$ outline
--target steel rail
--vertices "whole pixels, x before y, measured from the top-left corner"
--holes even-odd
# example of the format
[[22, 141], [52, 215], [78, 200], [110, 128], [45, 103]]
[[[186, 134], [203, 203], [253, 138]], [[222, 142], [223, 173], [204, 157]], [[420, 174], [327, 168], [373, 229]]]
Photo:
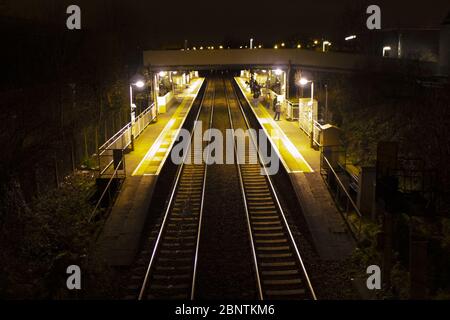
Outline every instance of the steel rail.
[[[250, 217], [244, 185], [241, 169], [238, 162], [237, 147], [233, 136], [233, 144], [237, 169], [241, 188], [241, 192], [243, 199], [245, 211], [246, 212], [247, 224], [252, 252], [252, 256], [255, 270], [255, 274], [257, 285], [258, 296], [259, 300], [263, 300], [263, 295], [260, 275], [259, 272], [257, 257], [253, 236], [253, 234], [251, 226]], [[230, 105], [226, 85], [224, 80], [225, 97], [226, 101], [228, 114], [231, 126], [231, 129], [235, 130], [231, 114]]]
[[[203, 182], [202, 195], [200, 211], [199, 216], [199, 222], [197, 240], [196, 247], [196, 251], [194, 259], [194, 263], [192, 283], [191, 292], [191, 300], [194, 300], [195, 294], [195, 285], [197, 274], [198, 257], [199, 249], [201, 234], [201, 230], [203, 214], [204, 198], [206, 189], [206, 185], [207, 171], [208, 166], [209, 152], [205, 161], [205, 169]], [[215, 91], [215, 86], [213, 92], [213, 96], [211, 104], [211, 113], [210, 117], [209, 128], [212, 128], [213, 118], [214, 113]], [[212, 131], [209, 131], [208, 141], [211, 141], [212, 135]]]
[[[151, 274], [161, 242], [162, 236], [165, 230], [179, 184], [180, 178], [181, 178], [186, 159], [190, 152], [186, 152], [183, 156], [183, 160], [177, 171], [176, 177], [172, 191], [165, 212], [164, 216], [152, 253], [147, 269], [144, 280], [142, 284], [138, 299], [139, 300], [143, 300], [147, 289], [149, 285]], [[201, 101], [200, 106], [195, 118], [194, 122], [195, 124], [192, 130], [187, 148], [188, 150], [191, 146], [193, 137], [197, 126], [197, 120], [198, 120], [202, 110], [206, 96], [208, 95], [208, 90], [210, 87], [209, 82]], [[202, 192], [201, 207], [201, 211], [203, 208], [204, 188]], [[214, 86], [212, 86], [213, 101], [212, 105], [214, 104], [214, 100], [215, 92]], [[197, 242], [196, 248], [198, 248], [198, 240]], [[205, 167], [205, 177], [206, 175], [206, 166]], [[191, 290], [191, 299], [192, 297], [192, 288]], [[199, 223], [199, 231], [200, 229], [200, 221]]]
[[[249, 137], [254, 146], [257, 151], [257, 155], [268, 182], [272, 194], [276, 202], [277, 208], [279, 211], [281, 216], [289, 238], [290, 242], [294, 249], [296, 256], [298, 262], [302, 270], [303, 275], [307, 283], [308, 289], [310, 293], [313, 300], [317, 300], [317, 298], [312, 285], [304, 264], [300, 253], [288, 223], [285, 214], [273, 185], [272, 180], [265, 166], [261, 155], [256, 141], [254, 139], [250, 133]], [[252, 128], [251, 127], [248, 120], [245, 114], [244, 109], [237, 93], [236, 92], [236, 88], [231, 84], [232, 89], [238, 105], [244, 120], [248, 128]]]

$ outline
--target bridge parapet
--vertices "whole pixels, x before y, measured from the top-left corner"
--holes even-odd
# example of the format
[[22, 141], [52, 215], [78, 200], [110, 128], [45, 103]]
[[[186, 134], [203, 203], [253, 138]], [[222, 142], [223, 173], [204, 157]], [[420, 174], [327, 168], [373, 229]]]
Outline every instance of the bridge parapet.
[[[353, 54], [333, 52], [318, 52], [310, 50], [294, 49], [224, 49], [222, 50], [191, 50], [187, 51], [175, 50], [155, 50], [143, 51], [144, 65], [154, 71], [165, 69], [190, 70], [194, 69], [199, 70], [220, 69], [259, 68], [276, 67], [280, 68], [297, 67], [304, 69], [331, 71], [345, 71], [349, 72], [361, 70], [370, 65], [372, 69], [383, 66], [395, 66], [401, 60]], [[435, 64], [425, 64], [433, 72], [436, 68]]]

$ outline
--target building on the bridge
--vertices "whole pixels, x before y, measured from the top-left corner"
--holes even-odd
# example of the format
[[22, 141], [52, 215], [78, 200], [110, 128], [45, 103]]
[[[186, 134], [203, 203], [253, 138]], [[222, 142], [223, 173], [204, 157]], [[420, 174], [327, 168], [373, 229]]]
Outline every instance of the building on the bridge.
[[450, 12], [440, 26], [433, 27], [411, 28], [383, 28], [380, 30], [367, 30], [359, 34], [354, 38], [345, 40], [340, 38], [336, 40], [333, 46], [334, 50], [352, 53], [357, 53], [368, 54], [374, 56], [382, 56], [389, 58], [412, 60], [435, 63], [439, 63], [439, 75], [448, 75], [450, 39]]

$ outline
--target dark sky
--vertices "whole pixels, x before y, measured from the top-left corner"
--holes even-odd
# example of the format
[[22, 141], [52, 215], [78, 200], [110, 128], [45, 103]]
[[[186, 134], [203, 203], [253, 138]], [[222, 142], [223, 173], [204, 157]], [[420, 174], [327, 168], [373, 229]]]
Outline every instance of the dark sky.
[[369, 4], [377, 4], [381, 6], [383, 28], [402, 27], [437, 27], [450, 10], [450, 0], [413, 1], [409, 0], [380, 0], [376, 1], [356, 0], [271, 0], [250, 1], [242, 0], [176, 1], [170, 0], [10, 0], [0, 0], [0, 5], [3, 14], [34, 19], [43, 22], [65, 25], [65, 7], [70, 4], [78, 4], [82, 9], [83, 27], [93, 29], [101, 28], [108, 29], [113, 25], [129, 32], [138, 32], [158, 41], [181, 42], [186, 38], [192, 43], [203, 41], [221, 41], [226, 37], [245, 38], [254, 37], [256, 41], [280, 41], [293, 34], [306, 33], [312, 36], [326, 36], [335, 31], [340, 24], [351, 23], [353, 19], [345, 14], [353, 10], [365, 16], [364, 8]]

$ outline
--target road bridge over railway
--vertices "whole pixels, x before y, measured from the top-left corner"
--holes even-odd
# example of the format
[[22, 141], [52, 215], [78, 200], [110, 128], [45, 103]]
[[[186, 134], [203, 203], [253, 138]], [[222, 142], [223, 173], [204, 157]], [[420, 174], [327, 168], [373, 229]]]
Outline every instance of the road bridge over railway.
[[[319, 52], [310, 50], [294, 49], [222, 49], [220, 50], [149, 50], [143, 52], [144, 65], [152, 71], [169, 70], [192, 70], [231, 69], [265, 68], [276, 67], [284, 69], [293, 68], [316, 71], [349, 72], [361, 70], [370, 65], [372, 69], [399, 65], [399, 60], [379, 57], [345, 53], [333, 52]], [[432, 71], [436, 68], [436, 64], [430, 63], [420, 63]]]

